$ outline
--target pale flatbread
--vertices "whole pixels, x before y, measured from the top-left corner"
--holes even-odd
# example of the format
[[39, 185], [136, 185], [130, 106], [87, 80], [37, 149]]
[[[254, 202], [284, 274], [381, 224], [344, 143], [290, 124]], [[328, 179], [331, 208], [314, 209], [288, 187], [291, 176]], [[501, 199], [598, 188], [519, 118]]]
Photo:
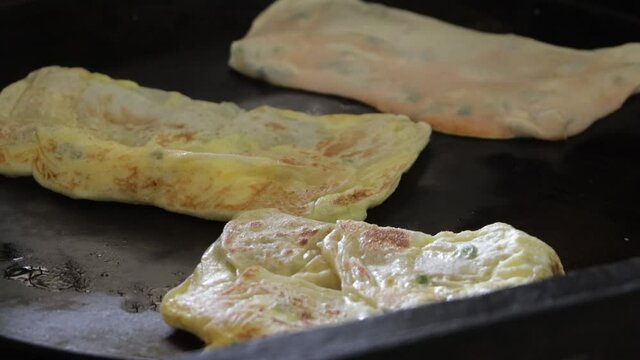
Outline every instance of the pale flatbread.
[[264, 210], [266, 211], [253, 211], [239, 216], [227, 224], [218, 241], [229, 262], [241, 272], [251, 266], [260, 266], [278, 275], [291, 276], [309, 281], [321, 286], [340, 290], [340, 280], [321, 254], [321, 250], [318, 245], [334, 228], [333, 224], [311, 220], [282, 213]]
[[491, 291], [525, 284], [564, 273], [559, 258], [549, 246], [537, 239], [502, 223], [493, 224], [476, 231], [442, 232], [434, 236], [402, 229], [381, 227], [357, 221], [339, 221], [335, 224], [325, 223], [281, 213], [276, 210], [263, 209], [244, 213], [227, 224], [221, 236], [202, 257], [202, 261], [190, 277], [164, 297], [160, 310], [165, 320], [171, 325], [195, 333], [209, 346], [218, 346], [268, 335], [355, 320], [390, 311], [430, 303], [483, 294]]
[[236, 280], [213, 287], [192, 285], [188, 292], [175, 291], [167, 294], [162, 306], [164, 318], [170, 325], [189, 330], [198, 336], [210, 347], [214, 347], [252, 339], [272, 334], [302, 330], [322, 325], [326, 325], [365, 318], [380, 312], [362, 301], [352, 301], [337, 290], [324, 288], [303, 280], [274, 274], [258, 266], [252, 266], [243, 271]]
[[428, 142], [431, 129], [425, 125], [417, 125], [404, 116], [381, 114], [312, 116], [297, 112], [267, 107], [246, 111], [231, 103], [216, 103], [194, 100], [177, 93], [141, 87], [131, 81], [115, 80], [103, 75], [76, 68], [48, 67], [31, 73], [28, 77], [9, 86], [0, 93], [0, 175], [32, 175], [43, 186], [71, 197], [150, 204], [169, 210], [210, 219], [225, 220], [246, 209], [277, 208], [288, 213], [329, 221], [365, 218], [367, 208], [379, 204], [395, 190], [402, 173], [408, 169]]
[[588, 51], [558, 47], [520, 36], [491, 34], [458, 27], [429, 17], [381, 5], [352, 0], [278, 0], [257, 18], [245, 38], [232, 44], [229, 64], [240, 72], [279, 85], [344, 96], [362, 101], [382, 111], [407, 115], [415, 120], [430, 123], [434, 130], [456, 135], [491, 138], [531, 137], [550, 140], [563, 139], [582, 132], [598, 119], [619, 108], [627, 97], [640, 90], [640, 43]]
[[503, 223], [492, 224], [475, 231], [464, 231], [459, 233], [443, 232], [433, 235], [353, 221], [339, 221], [331, 234], [324, 239], [323, 248], [325, 258], [331, 262], [342, 282], [342, 291], [358, 298], [366, 299], [371, 305], [381, 309], [394, 310], [417, 305], [487, 293], [494, 290], [516, 286], [563, 273], [561, 262], [552, 248], [538, 239]]

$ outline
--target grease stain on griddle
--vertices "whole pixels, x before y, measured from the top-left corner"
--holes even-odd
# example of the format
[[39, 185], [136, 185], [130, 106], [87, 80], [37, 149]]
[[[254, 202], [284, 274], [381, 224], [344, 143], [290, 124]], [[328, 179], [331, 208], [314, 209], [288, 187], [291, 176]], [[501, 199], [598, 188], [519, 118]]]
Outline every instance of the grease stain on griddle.
[[[135, 283], [127, 289], [111, 290], [108, 292], [113, 295], [117, 295], [124, 298], [121, 304], [122, 309], [130, 313], [141, 313], [148, 310], [155, 311], [159, 311], [159, 307], [165, 294], [170, 290], [181, 283], [185, 279], [182, 279], [169, 285], [160, 287], [151, 287], [142, 283]], [[183, 273], [179, 272], [173, 275], [178, 276]]]
[[5, 269], [4, 273], [4, 277], [10, 280], [20, 281], [26, 285], [40, 289], [52, 291], [74, 290], [80, 292], [90, 292], [91, 285], [91, 281], [85, 276], [85, 272], [74, 261], [70, 260], [61, 265], [50, 268], [43, 266], [25, 265], [19, 261], [14, 263]]
[[163, 297], [168, 291], [182, 282], [187, 277], [183, 271], [174, 271], [161, 283], [152, 283], [136, 281], [137, 274], [130, 274], [128, 277], [131, 282], [121, 282], [117, 275], [124, 272], [122, 260], [108, 244], [90, 250], [79, 257], [77, 261], [65, 255], [54, 254], [48, 253], [39, 257], [13, 243], [3, 241], [0, 245], [0, 262], [5, 263], [4, 276], [6, 280], [18, 281], [26, 286], [54, 292], [69, 291], [74, 291], [87, 293], [93, 291], [105, 291], [112, 295], [122, 297], [121, 308], [125, 311], [131, 313], [141, 313], [148, 310], [158, 311]]

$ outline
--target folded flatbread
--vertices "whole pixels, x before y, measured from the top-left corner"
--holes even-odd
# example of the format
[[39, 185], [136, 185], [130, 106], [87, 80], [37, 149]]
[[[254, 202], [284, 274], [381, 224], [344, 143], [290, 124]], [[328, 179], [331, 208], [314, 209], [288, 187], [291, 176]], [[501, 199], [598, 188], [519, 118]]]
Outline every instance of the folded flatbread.
[[156, 205], [165, 209], [210, 219], [225, 220], [242, 211], [263, 208], [276, 208], [289, 213], [328, 221], [365, 218], [367, 208], [379, 204], [394, 191], [403, 172], [408, 169], [428, 142], [430, 129], [427, 125], [414, 123], [404, 116], [381, 114], [312, 116], [296, 112], [267, 107], [246, 111], [231, 103], [216, 103], [194, 100], [178, 93], [141, 87], [131, 81], [115, 80], [103, 75], [76, 68], [47, 67], [31, 73], [28, 77], [9, 86], [0, 93], [0, 175], [32, 175], [43, 186], [72, 197], [99, 200], [109, 200]]
[[357, 99], [382, 111], [408, 115], [414, 120], [427, 122], [437, 131], [457, 135], [497, 139], [519, 137], [530, 137], [549, 140], [562, 139], [582, 132], [597, 120], [619, 108], [628, 96], [640, 90], [640, 43], [587, 51], [554, 46], [512, 34], [489, 34], [452, 25], [423, 15], [357, 0], [279, 0], [257, 17], [246, 37], [232, 44], [229, 65], [246, 75], [263, 79], [274, 84]]
[[390, 311], [436, 302], [483, 294], [499, 289], [521, 285], [563, 273], [561, 262], [553, 249], [538, 239], [503, 223], [494, 223], [476, 231], [444, 232], [432, 235], [396, 228], [382, 227], [358, 221], [340, 220], [335, 224], [325, 223], [281, 213], [275, 210], [263, 209], [244, 213], [227, 223], [220, 237], [205, 253], [193, 274], [180, 285], [165, 295], [160, 310], [167, 324], [197, 334], [210, 348], [273, 334], [356, 320]]

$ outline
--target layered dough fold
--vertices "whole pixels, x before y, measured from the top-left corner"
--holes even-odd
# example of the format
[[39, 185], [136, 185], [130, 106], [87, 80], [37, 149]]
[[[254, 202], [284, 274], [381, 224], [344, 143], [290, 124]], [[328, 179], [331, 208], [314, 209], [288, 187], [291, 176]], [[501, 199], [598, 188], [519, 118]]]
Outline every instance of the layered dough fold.
[[118, 80], [77, 68], [47, 67], [31, 73], [27, 78], [10, 85], [0, 93], [0, 174], [16, 176], [31, 175], [44, 187], [77, 198], [151, 204], [169, 210], [209, 219], [226, 220], [245, 210], [265, 208], [277, 208], [288, 213], [329, 221], [340, 219], [365, 219], [367, 208], [379, 204], [395, 190], [402, 173], [408, 169], [428, 142], [430, 129], [427, 125], [414, 123], [402, 116], [383, 114], [314, 116], [265, 106], [246, 111], [231, 103], [216, 103], [194, 100], [178, 93], [142, 87], [130, 81]]
[[193, 274], [164, 297], [160, 310], [167, 324], [195, 333], [210, 347], [214, 347], [273, 334], [329, 325], [419, 305], [483, 294], [494, 290], [521, 285], [563, 273], [561, 262], [553, 249], [538, 239], [503, 223], [494, 223], [476, 231], [444, 232], [433, 235], [390, 227], [382, 227], [358, 221], [340, 220], [335, 224], [321, 222], [285, 214], [274, 210], [257, 210], [244, 213], [226, 225], [221, 236], [206, 252]]

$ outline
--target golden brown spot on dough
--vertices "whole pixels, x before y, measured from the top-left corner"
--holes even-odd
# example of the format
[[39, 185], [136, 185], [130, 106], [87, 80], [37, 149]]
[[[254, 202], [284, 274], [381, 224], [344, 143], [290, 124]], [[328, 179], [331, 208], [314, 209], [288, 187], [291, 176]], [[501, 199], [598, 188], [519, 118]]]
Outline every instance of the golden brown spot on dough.
[[303, 311], [300, 315], [300, 319], [304, 321], [309, 321], [314, 319], [313, 315], [308, 311]]
[[58, 174], [51, 171], [45, 171], [44, 174], [46, 179], [49, 180], [53, 180], [57, 179], [58, 175]]
[[363, 236], [366, 245], [371, 248], [385, 248], [391, 246], [402, 248], [405, 248], [409, 247], [409, 234], [406, 232], [399, 229], [389, 228], [382, 228], [374, 227], [364, 231]]
[[191, 141], [194, 139], [194, 132], [184, 132], [174, 136], [175, 139], [178, 140], [182, 140], [186, 142]]
[[354, 158], [354, 157], [363, 159], [372, 157], [372, 156], [375, 152], [375, 148], [370, 148], [370, 149], [353, 152], [345, 155], [343, 155], [347, 158]]
[[40, 155], [36, 156], [33, 162], [34, 169], [35, 169], [37, 173], [41, 174], [44, 179], [48, 180], [52, 180], [57, 178], [57, 174], [53, 172], [48, 168], [46, 166], [42, 160], [41, 155], [42, 157], [42, 154], [38, 154]]
[[178, 204], [182, 207], [189, 209], [199, 209], [207, 207], [207, 202], [205, 199], [201, 199], [196, 195], [185, 195], [181, 202]]
[[284, 126], [280, 124], [273, 122], [269, 122], [265, 124], [266, 127], [273, 130], [285, 130], [288, 129]]
[[251, 267], [247, 269], [246, 269], [244, 273], [243, 272], [242, 277], [249, 280], [254, 279], [255, 279], [258, 273], [259, 273], [259, 269], [256, 267]]
[[248, 186], [256, 193], [259, 193], [265, 190], [265, 188], [269, 187], [270, 186], [269, 182], [266, 182], [266, 181], [262, 183], [255, 183]]
[[341, 311], [337, 309], [327, 309], [326, 308], [325, 313], [328, 317], [336, 317], [340, 315], [341, 313]]
[[554, 275], [562, 275], [563, 273], [560, 263], [557, 261], [552, 261], [551, 266], [553, 276]]
[[86, 160], [93, 160], [104, 161], [111, 150], [107, 148], [103, 148], [94, 153], [90, 153], [85, 155]]
[[361, 132], [363, 131], [354, 131], [346, 134], [338, 139], [325, 141], [318, 143], [317, 147], [318, 151], [324, 148], [323, 155], [333, 157], [351, 148], [358, 143], [361, 138], [365, 138], [367, 136]]
[[54, 152], [57, 147], [57, 143], [54, 141], [50, 139], [46, 141], [46, 142], [42, 147], [45, 151], [50, 152]]
[[359, 232], [359, 224], [353, 221], [344, 221], [339, 224], [339, 227], [346, 233], [350, 233]]
[[225, 194], [231, 191], [233, 186], [227, 185], [218, 190], [216, 193], [217, 196], [225, 196]]
[[316, 229], [307, 228], [306, 227], [302, 229], [301, 234], [302, 236], [307, 237], [312, 236], [318, 233], [319, 231], [320, 230]]
[[14, 158], [17, 159], [18, 162], [23, 163], [31, 163], [36, 155], [34, 154], [30, 151], [23, 151], [25, 152], [20, 152], [16, 154], [14, 154]]
[[[225, 202], [225, 197], [223, 193], [237, 189], [237, 185], [232, 185], [213, 192], [201, 191], [200, 195], [210, 200], [204, 204], [215, 202], [215, 207], [222, 210], [231, 211], [246, 211], [247, 209], [266, 208], [277, 208], [284, 212], [292, 214], [302, 214], [306, 209], [306, 205], [309, 200], [314, 198], [319, 193], [326, 193], [330, 187], [325, 185], [312, 187], [301, 191], [286, 191], [276, 184], [271, 181], [264, 181], [260, 183], [256, 183], [249, 186], [252, 191], [244, 201], [230, 204]], [[166, 197], [169, 204], [173, 204], [180, 203], [186, 206], [181, 198], [183, 193], [180, 189], [189, 189], [189, 184], [185, 177], [185, 182], [179, 186], [175, 185], [167, 191]]]
[[254, 338], [260, 336], [262, 333], [259, 328], [253, 327], [248, 327], [236, 334], [239, 339], [246, 340]]
[[297, 307], [302, 307], [304, 304], [304, 300], [302, 298], [298, 297], [293, 297], [290, 299], [293, 305]]
[[0, 163], [4, 163], [6, 162], [6, 158], [3, 152], [0, 149]]
[[373, 193], [369, 190], [359, 189], [346, 194], [340, 196], [334, 200], [334, 204], [341, 205], [347, 205], [355, 203], [371, 195]]
[[315, 229], [304, 227], [300, 233], [300, 237], [297, 242], [298, 245], [302, 246], [306, 246], [308, 243], [310, 238], [317, 234], [320, 231], [317, 229]]
[[181, 129], [185, 128], [185, 125], [183, 124], [179, 124], [173, 123], [175, 124], [168, 124], [169, 129], [170, 128], [177, 129]]
[[295, 159], [293, 158], [283, 158], [279, 160], [281, 161], [280, 162], [285, 164], [292, 165], [301, 165], [301, 163]]
[[159, 145], [165, 146], [172, 143], [179, 142], [187, 142], [192, 141], [195, 137], [195, 132], [180, 132], [182, 133], [166, 134], [161, 134], [157, 136], [156, 141]]
[[121, 190], [127, 192], [134, 192], [138, 187], [138, 168], [135, 166], [127, 166], [129, 173], [126, 177], [122, 178], [114, 178], [113, 181], [116, 186]]
[[337, 142], [330, 145], [324, 150], [323, 154], [326, 156], [335, 156], [354, 145], [344, 142]]
[[[73, 190], [80, 186], [81, 182], [80, 178], [84, 177], [82, 173], [78, 171], [74, 171], [73, 173], [73, 177], [69, 180], [67, 185], [65, 187], [70, 190]], [[62, 184], [61, 184], [61, 185], [65, 186]]]
[[354, 268], [358, 277], [362, 278], [364, 277], [369, 278], [369, 274], [367, 270], [363, 266], [359, 264], [355, 264]]
[[162, 185], [162, 181], [157, 179], [155, 179], [149, 178], [145, 180], [140, 187], [142, 189], [156, 188]]

